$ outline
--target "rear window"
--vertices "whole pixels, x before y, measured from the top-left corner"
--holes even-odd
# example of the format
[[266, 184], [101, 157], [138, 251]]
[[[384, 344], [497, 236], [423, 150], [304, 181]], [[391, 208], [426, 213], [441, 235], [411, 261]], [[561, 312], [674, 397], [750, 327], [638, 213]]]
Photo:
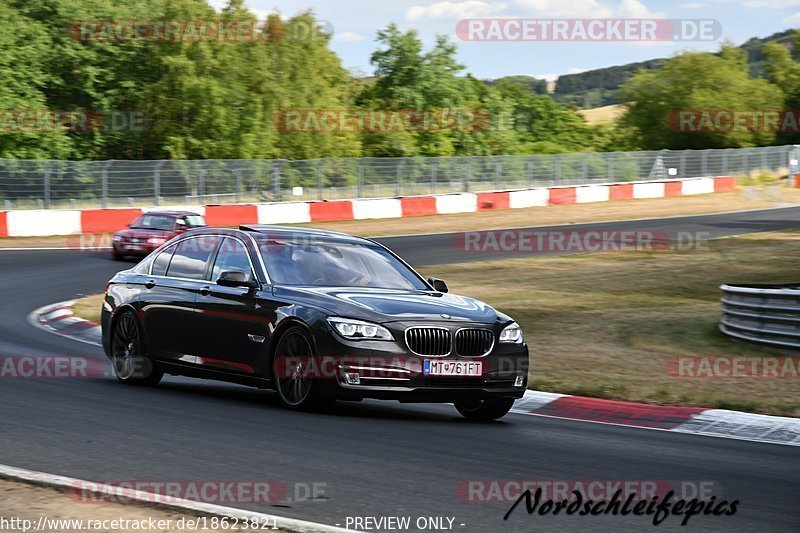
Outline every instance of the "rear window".
[[205, 278], [205, 271], [211, 255], [215, 249], [219, 238], [214, 236], [203, 236], [205, 237], [192, 238], [184, 240], [179, 243], [175, 252], [169, 265], [167, 276], [171, 277], [201, 280]]

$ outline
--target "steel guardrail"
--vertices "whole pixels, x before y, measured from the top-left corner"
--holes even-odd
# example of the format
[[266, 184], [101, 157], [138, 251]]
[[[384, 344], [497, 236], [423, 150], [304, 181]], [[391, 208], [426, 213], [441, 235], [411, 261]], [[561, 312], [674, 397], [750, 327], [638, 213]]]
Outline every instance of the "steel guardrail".
[[781, 285], [734, 285], [724, 284], [719, 287], [723, 293], [721, 300], [722, 308], [722, 315], [719, 326], [721, 332], [733, 338], [778, 347], [800, 349], [800, 283]]

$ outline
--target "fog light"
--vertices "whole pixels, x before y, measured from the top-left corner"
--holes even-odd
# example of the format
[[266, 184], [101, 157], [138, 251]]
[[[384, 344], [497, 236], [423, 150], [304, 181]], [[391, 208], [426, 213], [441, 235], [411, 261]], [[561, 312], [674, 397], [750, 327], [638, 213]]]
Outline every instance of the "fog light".
[[524, 377], [522, 376], [517, 376], [515, 380], [514, 385], [516, 387], [522, 387], [524, 382]]
[[360, 385], [360, 377], [358, 373], [345, 373], [344, 377], [345, 379], [346, 384], [351, 385]]

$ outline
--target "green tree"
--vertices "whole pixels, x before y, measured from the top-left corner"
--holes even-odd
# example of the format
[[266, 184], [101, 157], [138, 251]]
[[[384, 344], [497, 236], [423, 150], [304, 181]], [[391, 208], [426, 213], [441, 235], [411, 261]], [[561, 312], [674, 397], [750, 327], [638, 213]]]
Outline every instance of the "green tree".
[[725, 44], [718, 55], [706, 53], [683, 53], [669, 60], [661, 71], [641, 72], [627, 82], [620, 91], [628, 109], [621, 119], [623, 126], [633, 128], [641, 141], [641, 146], [647, 149], [699, 149], [755, 146], [772, 144], [776, 134], [757, 127], [756, 131], [734, 131], [729, 128], [714, 128], [710, 131], [689, 131], [691, 126], [680, 127], [680, 111], [731, 111], [760, 112], [780, 109], [782, 105], [782, 91], [764, 79], [753, 79], [749, 77], [746, 55], [740, 50]]

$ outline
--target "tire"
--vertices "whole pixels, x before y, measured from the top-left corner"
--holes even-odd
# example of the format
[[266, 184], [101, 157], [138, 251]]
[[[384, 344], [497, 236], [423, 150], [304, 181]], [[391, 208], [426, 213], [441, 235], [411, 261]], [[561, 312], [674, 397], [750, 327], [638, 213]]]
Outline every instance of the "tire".
[[138, 319], [132, 311], [124, 311], [115, 322], [111, 337], [111, 353], [112, 367], [115, 375], [119, 381], [126, 384], [152, 386], [157, 385], [163, 377], [163, 373], [158, 367], [146, 354]]
[[515, 400], [512, 398], [496, 398], [492, 399], [457, 402], [454, 404], [459, 413], [468, 420], [477, 421], [488, 421], [500, 419], [508, 413], [512, 407]]
[[124, 255], [116, 252], [113, 252], [112, 255], [113, 260], [118, 261], [122, 261], [125, 257]]
[[283, 333], [278, 340], [272, 360], [272, 373], [274, 377], [275, 386], [281, 405], [292, 410], [305, 411], [322, 410], [332, 407], [335, 402], [335, 398], [323, 396], [320, 392], [320, 383], [317, 374], [317, 364], [310, 336], [303, 327], [292, 326]]

